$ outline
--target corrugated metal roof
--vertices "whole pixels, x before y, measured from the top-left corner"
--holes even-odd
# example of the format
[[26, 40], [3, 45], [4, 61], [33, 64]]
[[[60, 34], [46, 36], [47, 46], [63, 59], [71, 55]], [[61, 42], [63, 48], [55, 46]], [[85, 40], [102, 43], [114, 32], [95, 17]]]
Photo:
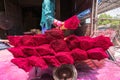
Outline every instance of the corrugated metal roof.
[[98, 9], [98, 13], [102, 13], [116, 8], [120, 7], [120, 0], [101, 0], [103, 1], [99, 4]]

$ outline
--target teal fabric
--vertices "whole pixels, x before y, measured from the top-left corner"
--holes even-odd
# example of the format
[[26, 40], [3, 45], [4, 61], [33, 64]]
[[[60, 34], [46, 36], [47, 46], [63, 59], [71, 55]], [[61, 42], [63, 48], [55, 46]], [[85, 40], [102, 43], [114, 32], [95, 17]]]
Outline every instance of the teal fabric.
[[40, 25], [42, 28], [42, 29], [46, 30], [51, 29], [51, 26], [54, 20], [55, 6], [55, 0], [43, 0], [42, 7], [42, 13]]

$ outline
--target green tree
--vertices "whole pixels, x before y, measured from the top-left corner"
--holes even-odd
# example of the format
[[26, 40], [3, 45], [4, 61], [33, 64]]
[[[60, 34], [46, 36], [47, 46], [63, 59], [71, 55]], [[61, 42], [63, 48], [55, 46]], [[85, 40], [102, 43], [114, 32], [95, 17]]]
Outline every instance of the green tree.
[[112, 20], [111, 25], [110, 27], [116, 29], [118, 29], [120, 25], [120, 21], [116, 20]]
[[98, 18], [98, 25], [104, 25], [112, 23], [111, 22], [111, 20], [108, 20], [113, 17], [109, 15], [104, 13], [105, 14], [101, 14]]
[[120, 25], [120, 19], [119, 21], [120, 18], [120, 14], [117, 15], [113, 18], [115, 19], [111, 21], [111, 26], [110, 27], [115, 29], [119, 29]]

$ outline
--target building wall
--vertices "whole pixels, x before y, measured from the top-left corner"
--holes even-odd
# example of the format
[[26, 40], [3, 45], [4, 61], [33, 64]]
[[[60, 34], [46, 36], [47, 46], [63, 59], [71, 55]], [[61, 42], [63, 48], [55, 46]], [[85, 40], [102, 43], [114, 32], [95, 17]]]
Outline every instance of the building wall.
[[40, 29], [41, 27], [40, 26], [41, 12], [41, 7], [25, 7], [22, 9], [23, 13], [23, 21], [24, 29], [25, 31], [29, 31], [31, 29]]

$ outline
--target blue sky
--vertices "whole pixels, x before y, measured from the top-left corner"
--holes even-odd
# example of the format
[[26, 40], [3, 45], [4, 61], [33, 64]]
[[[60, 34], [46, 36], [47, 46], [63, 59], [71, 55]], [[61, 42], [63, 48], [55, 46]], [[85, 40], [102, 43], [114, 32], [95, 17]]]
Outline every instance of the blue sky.
[[114, 17], [115, 16], [120, 15], [120, 7], [106, 12], [105, 13], [110, 15]]

